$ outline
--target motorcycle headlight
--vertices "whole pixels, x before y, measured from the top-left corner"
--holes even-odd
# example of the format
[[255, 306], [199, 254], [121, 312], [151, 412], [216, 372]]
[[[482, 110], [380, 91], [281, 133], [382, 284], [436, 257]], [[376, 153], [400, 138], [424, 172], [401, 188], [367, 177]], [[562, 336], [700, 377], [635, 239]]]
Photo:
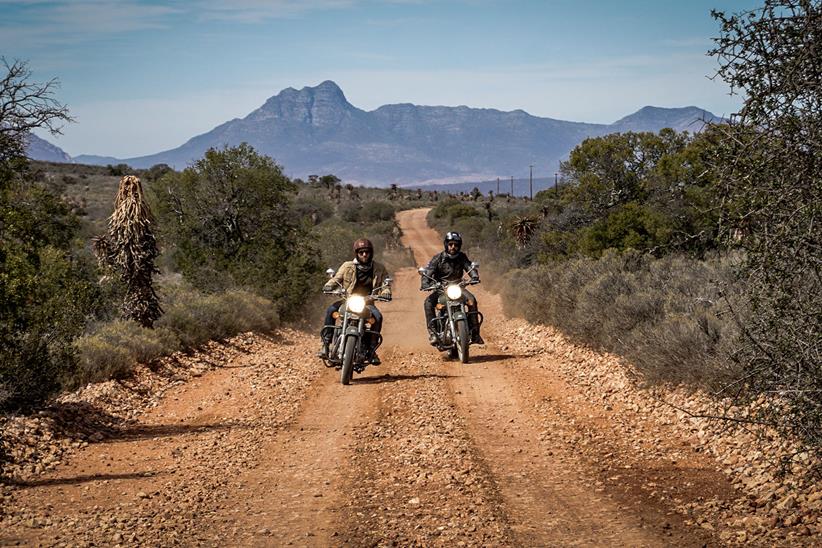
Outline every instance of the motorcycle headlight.
[[348, 298], [347, 305], [347, 309], [352, 312], [356, 314], [362, 313], [365, 308], [366, 303], [365, 298], [359, 295], [354, 295]]
[[446, 294], [448, 298], [452, 300], [456, 300], [460, 298], [462, 294], [462, 288], [458, 285], [449, 285], [446, 290]]

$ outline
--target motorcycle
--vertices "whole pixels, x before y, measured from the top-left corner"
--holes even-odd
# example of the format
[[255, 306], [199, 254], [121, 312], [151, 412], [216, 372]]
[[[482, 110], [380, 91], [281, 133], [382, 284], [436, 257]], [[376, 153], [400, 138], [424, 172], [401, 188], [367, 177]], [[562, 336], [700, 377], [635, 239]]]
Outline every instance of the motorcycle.
[[[418, 273], [430, 283], [422, 289], [426, 291], [438, 291], [439, 297], [436, 306], [436, 313], [429, 326], [436, 334], [437, 340], [435, 347], [441, 351], [448, 351], [450, 358], [459, 358], [461, 363], [467, 363], [469, 359], [469, 347], [471, 343], [471, 334], [467, 316], [473, 314], [477, 316], [477, 326], [481, 325], [483, 321], [483, 315], [478, 311], [469, 311], [466, 304], [466, 297], [463, 290], [465, 286], [478, 284], [480, 280], [462, 280], [458, 282], [441, 282], [429, 276], [426, 268], [420, 267]], [[479, 263], [471, 263], [469, 273], [478, 269]]]
[[[370, 330], [375, 320], [368, 306], [367, 300], [388, 302], [392, 299], [377, 294], [390, 286], [392, 279], [387, 277], [383, 285], [373, 290], [367, 298], [361, 295], [349, 295], [345, 288], [338, 283], [339, 288], [332, 290], [324, 290], [323, 293], [342, 297], [344, 301], [339, 310], [333, 314], [334, 320], [342, 318], [340, 322], [334, 325], [327, 325], [322, 328], [321, 336], [327, 334], [329, 329], [333, 331], [327, 359], [323, 359], [326, 366], [335, 368], [341, 372], [340, 383], [348, 386], [354, 373], [362, 373], [369, 363], [373, 354], [382, 342], [382, 336], [377, 332]], [[367, 343], [365, 335], [375, 341], [373, 348]], [[328, 268], [326, 272], [330, 279], [334, 274], [334, 270]]]

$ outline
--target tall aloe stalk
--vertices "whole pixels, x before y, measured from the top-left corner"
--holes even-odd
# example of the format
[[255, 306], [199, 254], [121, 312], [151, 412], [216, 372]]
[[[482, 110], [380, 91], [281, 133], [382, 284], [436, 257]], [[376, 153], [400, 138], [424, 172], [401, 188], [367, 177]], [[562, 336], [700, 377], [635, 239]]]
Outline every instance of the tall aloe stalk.
[[93, 244], [94, 250], [101, 265], [115, 272], [127, 287], [122, 306], [123, 315], [145, 327], [152, 327], [155, 320], [162, 316], [162, 310], [152, 284], [152, 277], [158, 270], [154, 263], [159, 253], [155, 237], [152, 231], [153, 217], [144, 197], [142, 186], [139, 177], [128, 175], [121, 179], [114, 206], [114, 210], [108, 221], [109, 227], [108, 234], [95, 240]]

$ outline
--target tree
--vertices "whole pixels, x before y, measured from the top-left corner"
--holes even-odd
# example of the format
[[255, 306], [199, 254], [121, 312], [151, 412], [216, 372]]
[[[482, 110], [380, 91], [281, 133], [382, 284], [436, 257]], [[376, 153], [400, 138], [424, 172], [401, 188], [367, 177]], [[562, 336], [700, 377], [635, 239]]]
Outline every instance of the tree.
[[586, 139], [571, 152], [568, 161], [562, 163], [561, 169], [564, 177], [577, 182], [569, 196], [577, 202], [585, 205], [592, 219], [601, 216], [611, 209], [632, 201], [646, 199], [648, 191], [646, 182], [658, 163], [665, 155], [682, 148], [687, 140], [687, 134], [677, 133], [670, 129], [664, 129], [658, 134], [648, 132], [638, 133], [630, 132]]
[[18, 60], [11, 64], [0, 58], [7, 73], [0, 80], [0, 408], [32, 406], [61, 388], [62, 380], [70, 376], [75, 365], [75, 354], [71, 343], [84, 329], [86, 319], [94, 310], [98, 297], [91, 265], [79, 257], [74, 246], [80, 222], [61, 198], [32, 181], [25, 155], [26, 141], [32, 129], [43, 128], [58, 134], [61, 123], [70, 121], [67, 108], [56, 101], [53, 96], [56, 80], [33, 84], [27, 64]]
[[168, 249], [173, 249], [173, 258], [183, 275], [197, 287], [207, 291], [218, 291], [233, 287], [249, 287], [278, 303], [283, 314], [296, 313], [296, 306], [316, 285], [319, 268], [316, 252], [301, 221], [291, 204], [296, 187], [269, 157], [260, 155], [247, 143], [235, 147], [209, 150], [202, 159], [180, 173], [170, 173], [151, 187], [152, 207], [157, 214], [162, 237]]
[[63, 124], [72, 121], [67, 107], [58, 102], [54, 95], [60, 81], [54, 79], [41, 83], [31, 81], [32, 74], [26, 62], [15, 60], [10, 64], [5, 57], [0, 57], [0, 63], [5, 69], [6, 74], [0, 80], [0, 163], [4, 164], [14, 159], [24, 158], [29, 135], [33, 129], [44, 128], [55, 134], [59, 134]]
[[818, 452], [822, 451], [822, 284], [822, 240], [819, 225], [822, 214], [822, 82], [822, 7], [817, 0], [765, 0], [763, 8], [734, 15], [712, 12], [722, 28], [711, 53], [721, 63], [717, 74], [746, 98], [740, 111], [721, 130], [723, 134], [718, 164], [724, 229], [745, 252], [746, 260], [741, 273], [747, 289], [751, 313], [742, 325], [745, 337], [740, 360], [745, 365], [748, 392], [753, 396], [763, 392], [778, 396], [763, 418], [808, 441]]

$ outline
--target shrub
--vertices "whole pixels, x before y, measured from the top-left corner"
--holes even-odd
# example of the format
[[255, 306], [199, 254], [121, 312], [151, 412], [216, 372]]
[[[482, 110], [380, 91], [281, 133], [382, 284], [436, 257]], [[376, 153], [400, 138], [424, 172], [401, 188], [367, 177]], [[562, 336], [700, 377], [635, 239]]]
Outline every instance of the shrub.
[[97, 382], [126, 376], [135, 363], [146, 363], [160, 356], [168, 354], [180, 349], [180, 341], [172, 329], [159, 327], [155, 329], [146, 328], [130, 320], [117, 320], [100, 325], [89, 334], [79, 338], [74, 343], [78, 356], [78, 368], [74, 374], [66, 378], [65, 385], [70, 388], [79, 386], [91, 382]]
[[388, 202], [376, 200], [362, 203], [362, 208], [360, 212], [360, 222], [367, 222], [372, 223], [376, 221], [388, 221], [393, 220], [396, 210], [395, 206]]
[[328, 201], [312, 196], [301, 195], [295, 199], [293, 209], [298, 218], [303, 219], [308, 222], [312, 227], [330, 218], [334, 215], [334, 208]]
[[822, 277], [820, 273], [822, 254], [819, 221], [822, 216], [822, 165], [819, 146], [822, 141], [822, 85], [820, 63], [822, 5], [818, 2], [786, 0], [765, 0], [763, 8], [729, 16], [713, 11], [722, 29], [712, 53], [719, 62], [718, 75], [746, 99], [732, 123], [720, 126], [721, 149], [717, 159], [723, 208], [723, 226], [731, 227], [732, 240], [746, 251], [746, 260], [740, 272], [746, 286], [753, 314], [745, 324], [740, 359], [747, 373], [747, 395], [754, 400], [763, 393], [785, 405], [767, 406], [760, 418], [807, 442], [822, 457]]
[[177, 336], [184, 347], [193, 348], [212, 339], [222, 339], [247, 331], [270, 331], [279, 325], [278, 309], [273, 302], [248, 291], [232, 290], [216, 294], [205, 294], [183, 287], [177, 287], [170, 290], [167, 297], [167, 313], [157, 322], [158, 327], [167, 327]]
[[37, 187], [13, 184], [0, 191], [0, 221], [4, 228], [0, 241], [0, 359], [0, 408], [29, 407], [43, 400], [61, 388], [61, 377], [76, 368], [75, 354], [70, 343], [83, 332], [86, 319], [100, 305], [99, 294], [93, 282], [93, 267], [81, 257], [73, 254], [71, 238], [77, 225], [76, 220], [56, 197]]
[[154, 329], [145, 328], [132, 321], [118, 320], [97, 324], [91, 328], [89, 333], [76, 340], [73, 346], [78, 358], [78, 367], [62, 377], [62, 385], [71, 388], [87, 383], [102, 381], [112, 378], [121, 378], [129, 374], [135, 364], [144, 363], [182, 349], [194, 348], [210, 340], [227, 338], [246, 331], [268, 332], [277, 327], [279, 323], [274, 303], [247, 291], [233, 290], [217, 294], [205, 294], [184, 285], [171, 284], [166, 290], [166, 300], [168, 311], [157, 323]]
[[683, 382], [712, 387], [720, 386], [739, 373], [731, 361], [734, 340], [738, 333], [736, 325], [728, 316], [719, 294], [731, 290], [732, 260], [715, 258], [705, 263], [679, 255], [656, 259], [634, 253], [618, 254], [610, 251], [598, 260], [582, 258], [511, 272], [503, 295], [506, 310], [534, 322], [554, 325], [577, 340], [624, 356], [636, 366], [647, 382]]

